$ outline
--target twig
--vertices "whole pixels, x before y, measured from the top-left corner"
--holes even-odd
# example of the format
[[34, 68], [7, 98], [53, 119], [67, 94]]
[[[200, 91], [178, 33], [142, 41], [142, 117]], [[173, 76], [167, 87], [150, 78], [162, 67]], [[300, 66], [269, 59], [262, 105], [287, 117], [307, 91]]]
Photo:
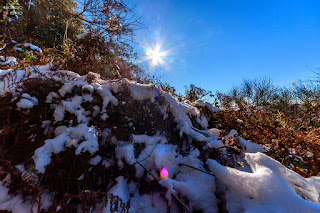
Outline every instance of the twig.
[[189, 165], [183, 164], [185, 163], [180, 163], [180, 165], [183, 165], [188, 167], [199, 171], [210, 175], [215, 177], [215, 175], [213, 174], [202, 170]]
[[144, 169], [156, 180], [158, 180], [151, 172], [144, 167], [141, 163], [137, 161], [136, 163], [137, 163]]
[[204, 131], [199, 130], [192, 126], [191, 127], [192, 129], [197, 132], [204, 135], [204, 136], [209, 137], [210, 135], [206, 133], [202, 132]]
[[133, 164], [133, 165], [137, 163], [141, 164], [139, 163], [142, 162], [151, 156], [151, 155], [157, 146], [159, 143], [160, 145], [160, 141], [161, 141], [163, 137], [163, 133], [161, 137], [159, 140], [152, 150], [147, 157], [140, 161]]
[[172, 194], [183, 206], [188, 212], [192, 213], [184, 203], [173, 193]]
[[[177, 200], [187, 211], [191, 213], [191, 212], [185, 204], [173, 193], [172, 194]], [[139, 162], [137, 160], [136, 164], [137, 162], [143, 169], [147, 171], [147, 173], [151, 175], [153, 178], [159, 182], [158, 178], [157, 178], [148, 170]]]

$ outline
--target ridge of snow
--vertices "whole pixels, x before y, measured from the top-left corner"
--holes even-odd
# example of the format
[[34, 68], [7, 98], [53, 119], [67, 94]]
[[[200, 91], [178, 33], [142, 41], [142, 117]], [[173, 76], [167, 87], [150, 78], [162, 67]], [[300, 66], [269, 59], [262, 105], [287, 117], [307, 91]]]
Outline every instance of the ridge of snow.
[[[303, 193], [310, 199], [317, 202], [319, 195], [313, 185], [307, 183], [304, 178], [296, 174], [294, 178], [298, 178], [298, 180], [292, 179], [291, 172], [281, 164], [275, 160], [259, 152], [257, 153], [247, 153], [245, 158], [251, 168], [253, 173], [244, 172], [228, 167], [223, 166], [211, 159], [207, 160], [209, 167], [216, 177], [226, 185], [229, 190], [226, 191], [226, 196], [228, 200], [227, 205], [227, 210], [230, 212], [241, 212], [239, 211], [249, 212], [320, 212], [320, 205], [303, 199], [296, 193], [292, 184], [296, 184], [298, 182], [306, 184], [299, 186], [304, 189]], [[305, 189], [304, 187], [309, 187]]]

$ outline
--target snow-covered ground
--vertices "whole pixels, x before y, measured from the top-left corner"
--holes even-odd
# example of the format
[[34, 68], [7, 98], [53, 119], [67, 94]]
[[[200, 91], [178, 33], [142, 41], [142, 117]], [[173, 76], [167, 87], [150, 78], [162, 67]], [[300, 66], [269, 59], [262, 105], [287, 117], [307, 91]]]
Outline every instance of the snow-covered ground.
[[[116, 178], [116, 184], [107, 189], [103, 189], [106, 193], [119, 196], [126, 204], [130, 203], [129, 212], [166, 212], [169, 206], [171, 212], [187, 211], [217, 212], [221, 211], [221, 205], [225, 205], [227, 212], [320, 212], [320, 177], [304, 178], [262, 153], [266, 151], [257, 144], [247, 141], [239, 136], [235, 130], [230, 131], [228, 136], [236, 139], [244, 153], [235, 160], [243, 163], [245, 167], [227, 167], [220, 164], [214, 159], [201, 159], [201, 153], [212, 148], [219, 149], [222, 154], [228, 155], [225, 143], [219, 138], [220, 130], [213, 128], [208, 130], [208, 120], [197, 107], [206, 107], [214, 113], [220, 110], [205, 102], [199, 100], [191, 105], [179, 102], [170, 95], [164, 92], [157, 93], [158, 89], [153, 85], [145, 85], [123, 79], [119, 81], [107, 81], [100, 79], [99, 75], [92, 73], [82, 76], [69, 71], [50, 71], [50, 64], [36, 69], [18, 70], [15, 77], [10, 76], [10, 70], [0, 71], [0, 77], [9, 76], [0, 83], [0, 95], [11, 92], [17, 111], [30, 110], [43, 104], [37, 98], [18, 89], [17, 85], [22, 84], [25, 78], [53, 78], [64, 85], [57, 91], [49, 93], [45, 100], [53, 111], [53, 119], [43, 121], [43, 132], [53, 131], [54, 137], [44, 141], [44, 145], [35, 150], [32, 157], [35, 170], [31, 171], [26, 170], [24, 165], [15, 165], [23, 178], [27, 174], [36, 178], [45, 172], [52, 161], [52, 156], [74, 148], [74, 157], [83, 153], [90, 153], [92, 157], [89, 162], [91, 166], [101, 165], [108, 167], [115, 165], [123, 169], [127, 164], [135, 167], [135, 178], [147, 181], [155, 180], [167, 190], [163, 196], [157, 189], [147, 194], [139, 194], [140, 183], [121, 175]], [[132, 99], [140, 101], [149, 101], [156, 104], [165, 121], [170, 114], [173, 116], [177, 131], [185, 144], [182, 148], [168, 140], [168, 134], [158, 131], [155, 135], [137, 134], [132, 134], [129, 141], [121, 141], [112, 135], [110, 129], [101, 130], [91, 125], [91, 121], [98, 116], [108, 123], [108, 106], [118, 107], [121, 103], [116, 96], [128, 88]], [[27, 196], [24, 201], [21, 194], [8, 194], [8, 187], [11, 181], [9, 173], [6, 178], [0, 182], [0, 209], [16, 212], [37, 212], [38, 202]], [[101, 144], [97, 137], [101, 134], [112, 137], [112, 142], [116, 146], [114, 159], [97, 155]], [[41, 199], [41, 209], [48, 209], [53, 203], [55, 192], [43, 192]], [[91, 212], [110, 212], [110, 203], [102, 202], [93, 207]], [[53, 127], [53, 125], [64, 120], [66, 113], [74, 114], [76, 124], [66, 124]], [[83, 107], [83, 103], [93, 103], [94, 99], [93, 94], [98, 94], [102, 100], [102, 104], [93, 106], [91, 110], [87, 110]], [[135, 144], [144, 145], [139, 155], [135, 154]], [[204, 146], [196, 148], [192, 145], [195, 141], [204, 142]], [[190, 119], [194, 119], [201, 129], [194, 128]], [[74, 92], [75, 88], [80, 88], [82, 95]], [[168, 173], [164, 176], [159, 173], [164, 169]], [[164, 105], [159, 101], [160, 97], [164, 100]], [[78, 181], [83, 180], [84, 176], [79, 176]], [[88, 83], [89, 77], [95, 79]], [[63, 208], [58, 205], [57, 210]]]

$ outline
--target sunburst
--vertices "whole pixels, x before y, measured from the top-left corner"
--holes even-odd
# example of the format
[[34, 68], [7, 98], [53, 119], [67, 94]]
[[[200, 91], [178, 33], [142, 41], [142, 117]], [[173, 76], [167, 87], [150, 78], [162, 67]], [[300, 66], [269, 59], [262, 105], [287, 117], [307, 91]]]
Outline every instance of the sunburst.
[[163, 59], [163, 57], [165, 57], [167, 55], [165, 51], [161, 51], [161, 47], [158, 43], [154, 49], [150, 48], [149, 50], [148, 48], [146, 52], [147, 60], [151, 60], [152, 62], [150, 63], [154, 66], [156, 66], [160, 64], [164, 65], [163, 64], [165, 63]]
[[153, 47], [152, 47], [148, 45], [145, 47], [146, 55], [143, 57], [141, 62], [146, 61], [150, 61], [151, 63], [149, 64], [153, 67], [161, 65], [163, 68], [166, 64], [166, 61], [165, 61], [168, 55], [169, 55], [169, 51], [163, 51], [161, 47], [162, 47], [160, 43], [158, 43]]

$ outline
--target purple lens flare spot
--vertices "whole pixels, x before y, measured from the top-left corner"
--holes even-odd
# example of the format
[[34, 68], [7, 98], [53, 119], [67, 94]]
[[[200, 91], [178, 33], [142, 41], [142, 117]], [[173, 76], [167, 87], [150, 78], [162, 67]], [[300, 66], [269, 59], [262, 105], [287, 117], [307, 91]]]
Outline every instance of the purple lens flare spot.
[[166, 168], [162, 168], [160, 171], [160, 175], [161, 179], [165, 179], [168, 178], [168, 170]]

